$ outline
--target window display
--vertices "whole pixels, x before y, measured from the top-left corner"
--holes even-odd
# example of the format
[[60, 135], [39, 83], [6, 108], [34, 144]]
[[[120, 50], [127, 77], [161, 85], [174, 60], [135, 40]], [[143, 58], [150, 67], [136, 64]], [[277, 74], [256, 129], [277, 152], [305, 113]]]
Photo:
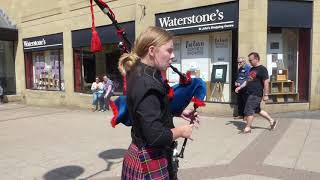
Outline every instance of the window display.
[[[305, 33], [300, 33], [306, 30], [295, 28], [269, 28], [267, 43], [267, 67], [270, 78], [270, 86], [269, 103], [277, 103], [300, 102], [307, 101], [308, 99], [306, 92], [308, 92], [308, 85], [306, 86], [302, 83], [308, 83], [309, 79], [305, 77], [305, 81], [299, 81], [297, 80], [309, 73], [309, 69], [308, 65], [310, 60], [308, 56], [309, 50], [305, 44], [302, 49], [302, 42], [307, 41], [310, 43], [310, 38], [308, 41], [308, 36], [309, 32]], [[299, 49], [303, 50], [299, 55]]]
[[[207, 84], [207, 96], [205, 100], [215, 102], [231, 102], [231, 88], [230, 84], [231, 80], [231, 60], [232, 44], [231, 31], [226, 32], [219, 32], [209, 33], [198, 35], [193, 35], [179, 36], [175, 37], [174, 42], [174, 53], [175, 57], [172, 64], [174, 66], [184, 73], [190, 71], [192, 77], [202, 78]], [[168, 69], [167, 77], [171, 85], [173, 85], [179, 82], [179, 77], [170, 69]], [[216, 77], [212, 77], [212, 72]], [[220, 68], [213, 69], [214, 67], [220, 67]], [[221, 79], [221, 82], [216, 78]]]
[[118, 63], [120, 55], [120, 50], [116, 44], [107, 44], [103, 46], [103, 50], [94, 54], [90, 52], [90, 47], [74, 48], [74, 66], [75, 92], [87, 93], [90, 94], [91, 92], [91, 84], [95, 81], [95, 77], [99, 76], [102, 80], [102, 76], [106, 75], [113, 81], [114, 89], [115, 94], [122, 94], [123, 90], [123, 79], [118, 69]]
[[44, 90], [59, 91], [64, 91], [63, 64], [63, 55], [62, 50], [46, 50], [48, 51], [31, 52], [25, 53], [26, 66], [27, 88], [30, 89]]

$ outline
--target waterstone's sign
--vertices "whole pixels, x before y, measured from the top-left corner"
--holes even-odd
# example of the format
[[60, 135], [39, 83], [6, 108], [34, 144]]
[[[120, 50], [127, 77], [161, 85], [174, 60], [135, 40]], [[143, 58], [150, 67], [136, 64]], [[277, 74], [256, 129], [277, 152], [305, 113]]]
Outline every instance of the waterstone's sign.
[[24, 41], [23, 42], [24, 47], [29, 47], [42, 46], [46, 45], [46, 41], [44, 38], [41, 40], [35, 41], [37, 40], [33, 41], [26, 41], [28, 40]]
[[57, 34], [35, 37], [23, 39], [23, 47], [25, 52], [32, 51], [36, 51], [52, 49], [62, 48], [63, 44], [63, 37], [62, 33]]
[[237, 28], [238, 24], [238, 2], [234, 2], [230, 3], [227, 3], [209, 6], [190, 9], [172, 12], [166, 13], [156, 14], [156, 25], [165, 29], [171, 32], [176, 35], [180, 34], [184, 34], [200, 32], [207, 32], [214, 31], [229, 30]]

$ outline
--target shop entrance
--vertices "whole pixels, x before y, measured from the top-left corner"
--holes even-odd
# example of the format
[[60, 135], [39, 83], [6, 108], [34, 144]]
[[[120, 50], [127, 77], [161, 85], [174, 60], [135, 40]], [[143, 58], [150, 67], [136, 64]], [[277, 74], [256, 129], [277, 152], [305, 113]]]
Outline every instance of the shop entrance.
[[3, 89], [4, 95], [16, 94], [15, 68], [15, 58], [16, 46], [16, 42], [18, 39], [18, 32], [17, 28], [13, 25], [6, 14], [0, 8], [0, 85]]

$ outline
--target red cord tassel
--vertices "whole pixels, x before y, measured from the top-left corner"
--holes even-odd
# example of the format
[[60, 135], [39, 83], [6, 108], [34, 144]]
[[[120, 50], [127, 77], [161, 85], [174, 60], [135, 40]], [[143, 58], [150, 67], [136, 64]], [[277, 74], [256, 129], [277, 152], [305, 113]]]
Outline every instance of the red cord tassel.
[[118, 110], [116, 105], [114, 101], [110, 100], [110, 106], [112, 110], [113, 114], [113, 116], [111, 121], [111, 125], [114, 129], [117, 124], [116, 123], [116, 119], [118, 116]]
[[92, 33], [91, 46], [91, 52], [96, 53], [94, 52], [98, 52], [102, 50], [102, 47], [100, 39], [98, 33], [95, 29], [92, 29]]
[[98, 52], [102, 50], [102, 47], [100, 39], [97, 31], [96, 31], [94, 19], [93, 4], [92, 0], [90, 0], [90, 6], [92, 22], [92, 26], [91, 31], [92, 29], [91, 47], [91, 52], [96, 53], [94, 52]]
[[197, 107], [201, 107], [207, 105], [204, 103], [205, 102], [200, 99], [195, 97], [193, 97], [192, 100], [193, 103], [194, 101], [194, 106]]

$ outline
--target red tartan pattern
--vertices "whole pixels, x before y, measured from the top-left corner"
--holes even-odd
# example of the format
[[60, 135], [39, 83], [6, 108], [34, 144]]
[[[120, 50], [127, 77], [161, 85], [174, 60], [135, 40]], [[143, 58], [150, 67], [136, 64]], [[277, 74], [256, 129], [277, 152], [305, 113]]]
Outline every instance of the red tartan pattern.
[[128, 149], [124, 157], [123, 165], [122, 170], [122, 180], [169, 180], [169, 175], [167, 167], [168, 166], [168, 162], [162, 150], [153, 148], [144, 148], [138, 149], [137, 145], [131, 144]]

